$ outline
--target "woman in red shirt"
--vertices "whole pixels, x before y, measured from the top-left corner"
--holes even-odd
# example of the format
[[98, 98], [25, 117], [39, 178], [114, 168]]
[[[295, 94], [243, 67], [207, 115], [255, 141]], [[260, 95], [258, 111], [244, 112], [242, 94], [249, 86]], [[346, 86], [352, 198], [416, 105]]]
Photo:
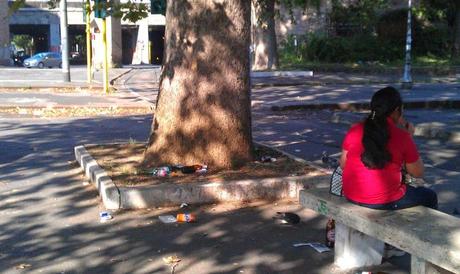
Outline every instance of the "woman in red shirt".
[[370, 106], [372, 112], [363, 122], [353, 125], [346, 135], [342, 147], [341, 166], [343, 170], [343, 191], [346, 198], [355, 204], [375, 209], [393, 210], [422, 205], [432, 208], [437, 208], [437, 196], [435, 192], [427, 188], [410, 186], [405, 184], [402, 171], [404, 168], [412, 177], [422, 177], [424, 170], [423, 162], [420, 157], [412, 137], [414, 130], [413, 125], [405, 121], [402, 115], [402, 100], [398, 91], [392, 87], [387, 87], [378, 91], [373, 95]]

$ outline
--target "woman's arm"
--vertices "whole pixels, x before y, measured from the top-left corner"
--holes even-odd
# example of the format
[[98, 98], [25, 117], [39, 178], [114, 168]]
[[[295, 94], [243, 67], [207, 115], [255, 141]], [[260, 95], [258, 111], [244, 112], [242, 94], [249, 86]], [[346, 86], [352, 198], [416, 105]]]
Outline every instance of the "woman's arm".
[[417, 161], [412, 163], [406, 163], [405, 166], [407, 173], [408, 173], [413, 177], [419, 178], [423, 177], [424, 173], [424, 165], [423, 161], [420, 156]]
[[343, 149], [342, 148], [342, 153], [340, 159], [340, 166], [342, 169], [343, 170], [345, 166], [347, 154], [348, 151]]

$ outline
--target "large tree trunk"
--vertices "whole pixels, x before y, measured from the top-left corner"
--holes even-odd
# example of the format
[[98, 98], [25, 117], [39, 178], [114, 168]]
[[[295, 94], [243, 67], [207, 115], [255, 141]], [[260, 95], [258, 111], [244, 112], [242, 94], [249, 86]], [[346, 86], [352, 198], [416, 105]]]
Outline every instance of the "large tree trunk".
[[453, 30], [453, 39], [452, 54], [452, 58], [454, 59], [460, 57], [460, 5], [459, 1], [455, 1], [454, 5], [453, 5], [455, 9], [455, 16]]
[[254, 54], [254, 62], [252, 68], [254, 70], [271, 70], [279, 67], [278, 59], [277, 46], [275, 27], [275, 0], [252, 0], [253, 15], [252, 19]]
[[10, 50], [10, 39], [9, 28], [8, 5], [8, 1], [0, 1], [0, 65], [10, 65], [11, 62], [10, 57], [11, 53]]
[[192, 164], [207, 163], [212, 168], [223, 168], [236, 167], [252, 159], [252, 139], [251, 124], [249, 62], [250, 22], [250, 0], [174, 0], [167, 3], [165, 38], [165, 57], [156, 109], [149, 143], [144, 156], [144, 164], [150, 166], [154, 165], [179, 163], [188, 165]]

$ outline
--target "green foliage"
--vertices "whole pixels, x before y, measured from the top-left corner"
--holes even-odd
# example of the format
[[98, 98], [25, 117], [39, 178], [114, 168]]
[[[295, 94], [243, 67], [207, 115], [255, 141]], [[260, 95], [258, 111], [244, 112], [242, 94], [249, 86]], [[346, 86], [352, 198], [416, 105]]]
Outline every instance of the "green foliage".
[[17, 0], [13, 1], [9, 8], [8, 15], [10, 15], [15, 12], [25, 4], [25, 0]]
[[332, 62], [339, 62], [337, 63], [348, 61], [350, 53], [350, 42], [346, 38], [340, 37], [329, 37], [322, 34], [316, 35], [311, 35], [306, 46], [306, 50], [302, 54], [305, 59], [313, 61]]
[[120, 18], [134, 23], [144, 18], [148, 17], [149, 11], [147, 4], [143, 3], [137, 3], [133, 2], [130, 0], [128, 0], [128, 2], [116, 5], [112, 3], [110, 7], [109, 6], [110, 13], [112, 16]]
[[[294, 9], [297, 8], [301, 8], [305, 10], [310, 6], [314, 6], [318, 10], [319, 10], [322, 0], [275, 0], [275, 3], [279, 5], [283, 5], [288, 13], [291, 21], [295, 24], [296, 22], [294, 14]], [[255, 0], [259, 3], [263, 3], [267, 1], [268, 0]], [[277, 16], [281, 18], [281, 15], [278, 9], [276, 12]]]
[[[403, 64], [407, 25], [407, 9], [387, 9], [389, 1], [381, 0], [357, 0], [345, 6], [344, 1], [332, 0], [333, 7], [329, 15], [331, 20], [331, 28], [327, 34], [310, 33], [302, 37], [302, 41], [297, 47], [293, 49], [293, 36], [289, 37], [281, 44], [280, 55], [281, 62], [293, 64], [308, 63], [347, 63], [366, 64], [370, 63], [389, 64]], [[452, 1], [430, 0], [424, 0], [421, 2], [430, 2], [437, 7], [420, 4], [414, 13], [412, 35], [413, 39], [412, 48], [412, 54], [415, 60], [444, 60], [449, 56], [452, 43], [452, 36], [447, 23], [448, 7], [452, 7]]]
[[153, 14], [160, 14], [165, 15], [166, 11], [166, 0], [150, 0], [151, 12]]
[[28, 53], [30, 54], [32, 50], [33, 46], [33, 40], [31, 36], [27, 35], [14, 35], [12, 41], [11, 40], [12, 44], [17, 48], [15, 49], [22, 49]]
[[[125, 3], [121, 3], [117, 4], [112, 1], [107, 1], [107, 4], [101, 4], [106, 7], [108, 15], [123, 19], [134, 23], [142, 19], [147, 17], [149, 13], [149, 9], [147, 4], [142, 2], [138, 3], [131, 0], [129, 0]], [[10, 15], [16, 11], [20, 8], [23, 7], [26, 1], [24, 0], [14, 0], [10, 8], [9, 13]], [[56, 8], [59, 4], [61, 0], [48, 0], [48, 5], [50, 9]], [[93, 11], [102, 7], [93, 5], [91, 8]]]
[[344, 1], [336, 0], [332, 0], [332, 9], [329, 15], [331, 23], [334, 28], [336, 33], [342, 36], [351, 35], [358, 33], [364, 33], [368, 34], [374, 32], [374, 27], [378, 17], [377, 14], [379, 10], [382, 10], [388, 7], [388, 0], [358, 0], [345, 4]]

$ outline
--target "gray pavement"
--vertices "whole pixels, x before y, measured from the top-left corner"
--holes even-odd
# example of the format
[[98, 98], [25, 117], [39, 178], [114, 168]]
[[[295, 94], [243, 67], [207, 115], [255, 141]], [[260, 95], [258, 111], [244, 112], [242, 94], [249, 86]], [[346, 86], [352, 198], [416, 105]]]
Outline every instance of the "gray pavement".
[[[199, 222], [195, 224], [171, 225], [162, 224], [158, 219], [158, 215], [180, 213], [180, 208], [171, 208], [113, 213], [114, 219], [107, 223], [99, 223], [99, 213], [104, 209], [94, 189], [86, 185], [78, 167], [73, 162], [73, 146], [80, 144], [113, 142], [146, 141], [150, 128], [151, 116], [131, 116], [131, 117], [79, 119], [34, 119], [0, 118], [0, 232], [0, 272], [5, 273], [169, 273], [169, 268], [163, 262], [163, 257], [175, 255], [182, 259], [175, 273], [283, 273], [342, 274], [332, 266], [333, 253], [320, 254], [309, 248], [295, 248], [291, 245], [298, 242], [323, 242], [326, 219], [306, 210], [302, 210], [297, 203], [264, 203], [246, 204], [246, 208], [240, 209], [238, 204], [214, 205], [190, 208], [197, 214]], [[303, 219], [299, 226], [281, 226], [274, 223], [272, 217], [278, 211], [290, 211], [298, 213]], [[389, 262], [372, 269], [397, 274], [408, 273], [408, 257], [401, 261]], [[284, 129], [274, 128], [278, 132]], [[22, 264], [26, 269], [19, 269]]]
[[[81, 144], [114, 142], [147, 141], [152, 116], [101, 117], [86, 119], [30, 119], [0, 114], [0, 245], [0, 273], [170, 273], [162, 258], [177, 254], [182, 260], [175, 273], [342, 273], [332, 267], [332, 253], [319, 254], [308, 248], [297, 249], [292, 247], [294, 242], [323, 241], [325, 220], [309, 211], [299, 209], [298, 204], [255, 204], [240, 210], [237, 205], [215, 205], [192, 208], [199, 216], [198, 224], [166, 225], [158, 222], [158, 215], [179, 212], [178, 208], [156, 209], [142, 211], [114, 213], [114, 221], [100, 224], [98, 213], [103, 209], [94, 189], [84, 184], [84, 179], [73, 162], [73, 146]], [[318, 164], [323, 151], [337, 156], [343, 135], [351, 123], [360, 119], [363, 113], [312, 110], [275, 112], [269, 109], [274, 101], [298, 101], [299, 94], [304, 94], [302, 101], [315, 102], [315, 96], [344, 99], [343, 94], [349, 93], [358, 98], [369, 94], [377, 87], [364, 85], [351, 86], [335, 85], [323, 96], [323, 89], [305, 86], [254, 89], [253, 129], [254, 139]], [[438, 191], [442, 210], [450, 214], [459, 203], [460, 188], [457, 182], [459, 154], [458, 144], [440, 139], [417, 136], [416, 141], [428, 166], [429, 185]], [[120, 92], [143, 104], [155, 97], [155, 84], [147, 82], [155, 71], [145, 69], [131, 72], [119, 79]], [[407, 110], [407, 117], [418, 123], [437, 123], [455, 132], [460, 114], [455, 110]], [[293, 227], [275, 225], [271, 218], [276, 211], [294, 211], [302, 215], [302, 225]], [[409, 261], [407, 257], [385, 264], [375, 269], [389, 273], [408, 273]], [[444, 96], [456, 96], [455, 84], [445, 85], [452, 90]], [[443, 91], [434, 87], [431, 91], [435, 98], [435, 90]], [[20, 264], [31, 265], [19, 270]], [[33, 98], [30, 94], [21, 98]], [[23, 104], [35, 104], [32, 100]], [[85, 100], [94, 97], [88, 94]], [[51, 96], [47, 102], [54, 102]]]
[[[63, 82], [62, 70], [58, 68], [46, 69], [39, 69], [33, 68], [29, 69], [21, 67], [0, 67], [0, 88], [4, 88], [8, 87], [15, 88], [26, 88], [49, 87], [88, 87], [87, 81], [86, 66], [79, 65], [70, 67], [71, 81], [70, 83]], [[125, 67], [123, 68], [114, 68], [109, 70], [109, 79], [113, 79], [131, 70], [133, 67]], [[102, 87], [103, 80], [102, 79], [102, 70], [95, 70], [93, 74], [93, 81], [92, 86], [98, 87]]]

